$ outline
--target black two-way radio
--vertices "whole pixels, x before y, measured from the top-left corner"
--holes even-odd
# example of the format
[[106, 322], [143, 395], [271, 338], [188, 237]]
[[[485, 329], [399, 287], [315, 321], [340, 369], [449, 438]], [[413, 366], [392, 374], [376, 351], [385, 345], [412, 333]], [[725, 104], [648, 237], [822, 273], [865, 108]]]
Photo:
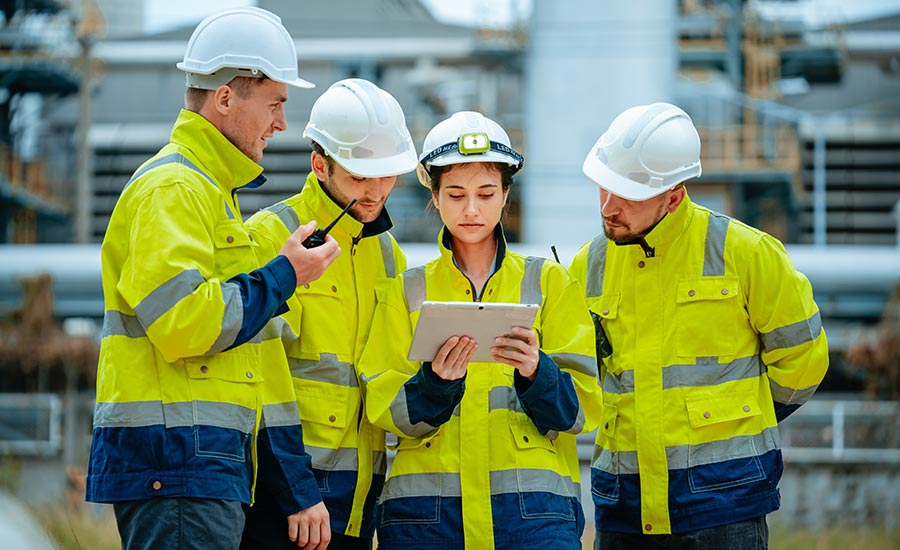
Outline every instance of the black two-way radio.
[[346, 206], [336, 218], [329, 224], [326, 227], [317, 229], [301, 243], [305, 248], [314, 248], [324, 244], [326, 235], [357, 201], [354, 197]]

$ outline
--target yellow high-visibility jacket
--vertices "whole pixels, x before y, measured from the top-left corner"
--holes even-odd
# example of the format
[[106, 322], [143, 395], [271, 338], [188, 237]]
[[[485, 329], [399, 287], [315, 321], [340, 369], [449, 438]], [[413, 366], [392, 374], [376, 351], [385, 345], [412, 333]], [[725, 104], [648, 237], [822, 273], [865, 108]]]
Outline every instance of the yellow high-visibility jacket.
[[445, 228], [440, 239], [441, 257], [399, 276], [378, 303], [371, 333], [360, 366], [368, 417], [373, 423], [398, 435], [397, 451], [380, 502], [378, 537], [381, 548], [579, 548], [584, 519], [580, 503], [579, 474], [575, 434], [594, 429], [600, 412], [599, 389], [590, 317], [575, 282], [558, 263], [508, 252], [498, 224], [498, 250], [494, 270], [481, 293], [481, 301], [541, 304], [533, 327], [538, 336], [541, 355], [536, 379], [530, 383], [510, 366], [499, 363], [469, 363], [465, 379], [446, 382], [431, 371], [431, 364], [406, 360], [423, 301], [473, 301], [475, 288], [454, 263]]
[[[388, 280], [405, 269], [407, 260], [388, 230], [392, 225], [387, 212], [383, 211], [380, 217], [364, 225], [348, 214], [344, 216], [330, 232], [341, 247], [341, 254], [319, 279], [299, 288], [288, 302], [290, 311], [283, 316], [300, 338], [288, 348], [288, 357], [304, 432], [305, 449], [312, 455], [314, 471], [335, 532], [370, 539], [374, 534], [374, 506], [384, 482], [386, 463], [384, 431], [371, 425], [364, 416], [356, 367], [369, 331], [376, 300], [376, 288], [387, 286]], [[318, 227], [325, 227], [342, 209], [326, 195], [314, 174], [310, 173], [300, 193], [254, 215], [247, 223], [264, 259], [276, 256], [289, 235], [300, 225], [315, 219]]]
[[794, 268], [781, 242], [761, 231], [697, 205], [686, 196], [677, 210], [667, 215], [645, 238], [645, 243], [617, 245], [601, 234], [579, 250], [569, 270], [581, 282], [590, 309], [611, 343], [611, 355], [602, 359], [603, 411], [592, 466], [592, 490], [597, 530], [653, 534], [680, 533], [759, 517], [779, 508], [778, 482], [783, 469], [778, 422], [812, 396], [828, 366], [827, 342], [808, 279]]
[[[174, 126], [170, 143], [137, 170], [117, 201], [101, 250], [105, 314], [97, 379], [96, 405], [86, 499], [97, 502], [140, 500], [157, 497], [193, 497], [251, 502], [257, 462], [281, 464], [281, 468], [264, 471], [258, 480], [276, 493], [285, 516], [322, 501], [307, 456], [296, 440], [302, 438], [292, 388], [283, 384], [289, 373], [281, 339], [296, 338], [283, 320], [273, 318], [293, 292], [297, 279], [287, 259], [281, 256], [260, 268], [254, 245], [242, 222], [234, 191], [243, 186], [263, 184], [262, 168], [239, 151], [213, 125], [196, 113], [182, 110]], [[261, 424], [271, 430], [256, 438]]]

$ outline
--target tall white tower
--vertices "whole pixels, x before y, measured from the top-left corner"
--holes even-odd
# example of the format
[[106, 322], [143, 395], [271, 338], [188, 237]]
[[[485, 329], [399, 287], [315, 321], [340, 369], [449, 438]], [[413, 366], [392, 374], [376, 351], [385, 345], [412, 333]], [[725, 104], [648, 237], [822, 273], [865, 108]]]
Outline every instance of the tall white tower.
[[523, 241], [536, 244], [584, 243], [600, 231], [598, 188], [582, 174], [581, 167], [588, 150], [617, 114], [630, 106], [657, 101], [671, 101], [677, 70], [676, 2], [669, 0], [632, 0], [626, 1], [569, 0], [564, 2], [535, 1], [531, 18], [530, 39], [525, 68], [525, 169], [522, 174]]

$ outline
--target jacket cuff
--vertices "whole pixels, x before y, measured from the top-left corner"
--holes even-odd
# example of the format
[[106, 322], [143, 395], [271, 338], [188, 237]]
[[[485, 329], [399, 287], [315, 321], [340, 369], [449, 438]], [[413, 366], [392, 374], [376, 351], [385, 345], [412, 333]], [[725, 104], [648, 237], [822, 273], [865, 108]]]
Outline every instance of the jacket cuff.
[[516, 391], [520, 398], [526, 403], [531, 399], [539, 399], [544, 392], [548, 391], [557, 380], [559, 369], [554, 360], [539, 349], [539, 358], [534, 381], [531, 381], [519, 374], [518, 369], [514, 373], [514, 382]]

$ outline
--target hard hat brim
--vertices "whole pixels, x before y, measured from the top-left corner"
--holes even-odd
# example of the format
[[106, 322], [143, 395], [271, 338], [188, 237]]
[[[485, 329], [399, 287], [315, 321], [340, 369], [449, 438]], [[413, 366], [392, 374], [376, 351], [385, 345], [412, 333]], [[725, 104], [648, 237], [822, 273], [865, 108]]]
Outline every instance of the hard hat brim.
[[644, 201], [662, 194], [675, 185], [655, 187], [639, 183], [624, 177], [609, 168], [595, 153], [595, 149], [593, 147], [583, 163], [582, 171], [590, 180], [603, 189], [619, 197], [633, 201]]
[[358, 177], [371, 178], [376, 178], [397, 176], [415, 171], [418, 164], [415, 151], [411, 150], [403, 153], [383, 158], [346, 158], [330, 157], [348, 172]]

